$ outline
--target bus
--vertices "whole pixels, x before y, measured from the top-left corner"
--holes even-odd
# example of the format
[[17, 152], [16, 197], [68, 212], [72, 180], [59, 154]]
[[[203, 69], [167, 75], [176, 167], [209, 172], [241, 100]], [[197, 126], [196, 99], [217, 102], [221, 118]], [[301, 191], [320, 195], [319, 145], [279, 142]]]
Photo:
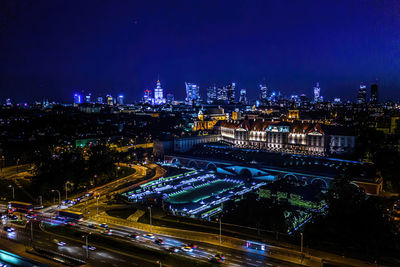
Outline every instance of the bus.
[[33, 206], [31, 203], [27, 203], [15, 201], [12, 201], [8, 203], [8, 210], [9, 214], [10, 214], [16, 211], [17, 212], [28, 213], [33, 212]]
[[264, 251], [266, 250], [266, 244], [260, 243], [261, 242], [251, 241], [246, 241], [246, 246], [247, 248], [259, 250]]
[[66, 210], [57, 210], [56, 213], [57, 220], [58, 219], [65, 221], [82, 221], [83, 219], [83, 213], [79, 212], [70, 211]]

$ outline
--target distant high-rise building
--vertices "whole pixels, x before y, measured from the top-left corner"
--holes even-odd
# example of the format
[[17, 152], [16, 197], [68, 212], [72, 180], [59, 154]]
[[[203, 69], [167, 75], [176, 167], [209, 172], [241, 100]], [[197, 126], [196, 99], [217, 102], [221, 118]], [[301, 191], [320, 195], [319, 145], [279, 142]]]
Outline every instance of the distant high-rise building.
[[186, 104], [191, 105], [198, 105], [200, 101], [199, 86], [195, 85], [197, 84], [190, 83], [186, 83], [185, 81], [186, 91]]
[[74, 96], [74, 104], [81, 104], [82, 102], [82, 98], [80, 94], [75, 93]]
[[365, 104], [367, 101], [367, 89], [366, 85], [362, 84], [360, 84], [360, 87], [358, 92], [357, 103], [360, 104]]
[[172, 104], [174, 100], [174, 95], [172, 93], [168, 93], [167, 96], [166, 102], [169, 104]]
[[217, 89], [215, 85], [214, 86], [210, 86], [207, 90], [207, 103], [210, 104], [214, 103], [217, 99]]
[[119, 95], [117, 99], [117, 104], [119, 105], [123, 105], [124, 103], [124, 96], [123, 95]]
[[240, 92], [239, 102], [244, 105], [248, 104], [247, 103], [247, 93], [246, 89], [241, 89]]
[[85, 103], [91, 103], [91, 95], [89, 92], [89, 94], [85, 96]]
[[378, 91], [378, 85], [375, 83], [371, 85], [371, 96], [370, 100], [371, 104], [377, 104], [379, 102]]
[[236, 85], [235, 83], [231, 83], [226, 87], [227, 95], [227, 99], [229, 104], [231, 104], [235, 103], [235, 91]]
[[261, 101], [262, 102], [266, 102], [268, 98], [268, 88], [266, 84], [261, 84], [259, 85], [260, 89], [260, 93], [259, 97]]
[[160, 105], [165, 104], [166, 100], [165, 100], [163, 92], [163, 88], [161, 88], [161, 85], [159, 79], [157, 82], [156, 88], [154, 90], [154, 104], [156, 105]]
[[11, 106], [12, 104], [11, 99], [9, 98], [6, 99], [6, 104], [7, 106]]
[[334, 99], [334, 103], [337, 104], [341, 104], [341, 98], [337, 97], [335, 98]]
[[113, 105], [113, 97], [111, 95], [107, 95], [106, 97], [107, 103], [107, 105]]
[[321, 91], [319, 84], [319, 82], [317, 82], [315, 87], [313, 88], [314, 96], [314, 101], [315, 103], [320, 102], [321, 102], [321, 98], [320, 89]]
[[151, 90], [145, 90], [144, 92], [143, 99], [143, 103], [148, 104], [152, 104], [153, 102], [153, 100], [151, 96]]
[[217, 90], [217, 100], [220, 101], [226, 101], [228, 100], [227, 87], [223, 86], [224, 87], [218, 87]]
[[97, 97], [97, 103], [99, 104], [103, 104], [103, 97]]

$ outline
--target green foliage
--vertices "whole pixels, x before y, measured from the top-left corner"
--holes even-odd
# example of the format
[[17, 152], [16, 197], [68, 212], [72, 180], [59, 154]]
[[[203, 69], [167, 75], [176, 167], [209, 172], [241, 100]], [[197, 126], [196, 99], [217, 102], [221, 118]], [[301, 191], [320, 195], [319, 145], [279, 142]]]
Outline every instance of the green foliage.
[[37, 152], [34, 159], [35, 169], [35, 175], [32, 180], [33, 189], [37, 192], [43, 194], [47, 193], [52, 189], [65, 190], [65, 184], [67, 180], [72, 184], [67, 188], [71, 192], [81, 190], [86, 186], [99, 184], [110, 180], [115, 174], [116, 169], [114, 163], [114, 153], [106, 146], [102, 145], [93, 146], [85, 152], [82, 148], [71, 148], [56, 152], [50, 149]]
[[390, 223], [377, 199], [371, 197], [367, 197], [360, 188], [350, 183], [349, 177], [342, 177], [333, 181], [330, 188], [325, 196], [325, 200], [328, 206], [326, 214], [315, 214], [313, 223], [306, 225], [304, 231], [310, 243], [320, 248], [333, 248], [343, 250], [340, 252], [353, 251], [377, 259], [381, 255], [389, 251], [395, 247], [395, 237], [393, 233], [393, 227]]

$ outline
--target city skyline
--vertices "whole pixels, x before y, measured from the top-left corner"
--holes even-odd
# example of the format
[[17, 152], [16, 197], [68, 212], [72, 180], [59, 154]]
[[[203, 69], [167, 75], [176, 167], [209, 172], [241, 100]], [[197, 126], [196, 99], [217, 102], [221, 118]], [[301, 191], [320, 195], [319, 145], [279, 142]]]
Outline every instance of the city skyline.
[[[42, 3], [28, 4], [12, 2], [4, 2], [2, 32], [5, 37], [1, 45], [4, 54], [0, 74], [1, 99], [11, 98], [16, 102], [37, 100], [47, 98], [62, 102], [70, 102], [72, 91], [81, 89], [96, 94], [125, 94], [127, 103], [142, 97], [143, 91], [152, 88], [158, 74], [166, 91], [174, 93], [177, 99], [185, 99], [184, 81], [192, 81], [204, 89], [214, 84], [237, 83], [238, 89], [246, 89], [249, 98], [256, 98], [258, 84], [264, 81], [271, 87], [285, 95], [307, 93], [318, 80], [326, 99], [332, 99], [337, 96], [352, 100], [357, 98], [359, 83], [363, 81], [369, 84], [379, 79], [380, 95], [382, 100], [389, 99], [398, 100], [400, 96], [400, 80], [397, 74], [399, 67], [396, 29], [400, 27], [400, 21], [398, 17], [399, 5], [396, 1], [390, 1], [360, 4], [356, 1], [330, 2], [322, 3], [311, 1], [287, 5], [279, 3], [257, 3], [232, 5], [223, 1], [212, 5], [206, 2], [190, 5], [180, 2], [169, 4], [157, 1], [149, 3], [129, 3], [123, 8], [107, 3], [92, 5], [88, 3]], [[205, 90], [201, 94], [205, 99]]]

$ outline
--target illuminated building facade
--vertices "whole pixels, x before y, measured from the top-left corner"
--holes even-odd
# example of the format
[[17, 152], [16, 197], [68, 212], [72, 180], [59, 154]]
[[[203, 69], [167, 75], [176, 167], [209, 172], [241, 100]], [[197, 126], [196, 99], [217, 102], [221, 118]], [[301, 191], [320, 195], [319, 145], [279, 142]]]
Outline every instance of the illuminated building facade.
[[200, 102], [199, 86], [195, 84], [191, 83], [186, 83], [185, 81], [186, 93], [186, 104], [191, 105], [198, 105]]
[[235, 94], [236, 84], [234, 83], [230, 83], [226, 88], [227, 100], [229, 104], [234, 104], [235, 102]]
[[217, 99], [217, 88], [214, 84], [214, 86], [210, 86], [207, 90], [207, 103], [210, 104], [214, 104]]
[[241, 89], [240, 92], [239, 103], [242, 103], [240, 104], [246, 105], [248, 101], [247, 100], [247, 93], [246, 89]]
[[319, 84], [319, 82], [317, 82], [315, 87], [313, 88], [314, 98], [314, 103], [322, 102], [321, 101], [322, 99], [321, 94], [321, 90]]
[[358, 104], [366, 104], [367, 102], [367, 89], [366, 85], [362, 84], [360, 84], [360, 87], [358, 92], [357, 101]]
[[261, 84], [259, 85], [260, 89], [260, 93], [259, 97], [262, 103], [265, 103], [268, 99], [268, 88], [266, 84]]
[[161, 86], [159, 79], [157, 82], [156, 88], [154, 90], [154, 104], [157, 105], [161, 105], [166, 103], [166, 99], [164, 98], [163, 89]]
[[335, 154], [344, 154], [354, 152], [356, 136], [349, 129], [315, 123], [304, 123], [297, 121], [291, 123], [287, 122], [270, 121], [262, 120], [251, 120], [233, 121], [220, 121], [216, 126], [220, 133], [223, 140], [237, 146], [281, 152], [318, 155]]
[[74, 104], [81, 104], [82, 102], [82, 98], [80, 94], [75, 93], [74, 96]]
[[117, 104], [119, 105], [123, 105], [124, 103], [124, 96], [123, 95], [119, 95], [117, 99]]

